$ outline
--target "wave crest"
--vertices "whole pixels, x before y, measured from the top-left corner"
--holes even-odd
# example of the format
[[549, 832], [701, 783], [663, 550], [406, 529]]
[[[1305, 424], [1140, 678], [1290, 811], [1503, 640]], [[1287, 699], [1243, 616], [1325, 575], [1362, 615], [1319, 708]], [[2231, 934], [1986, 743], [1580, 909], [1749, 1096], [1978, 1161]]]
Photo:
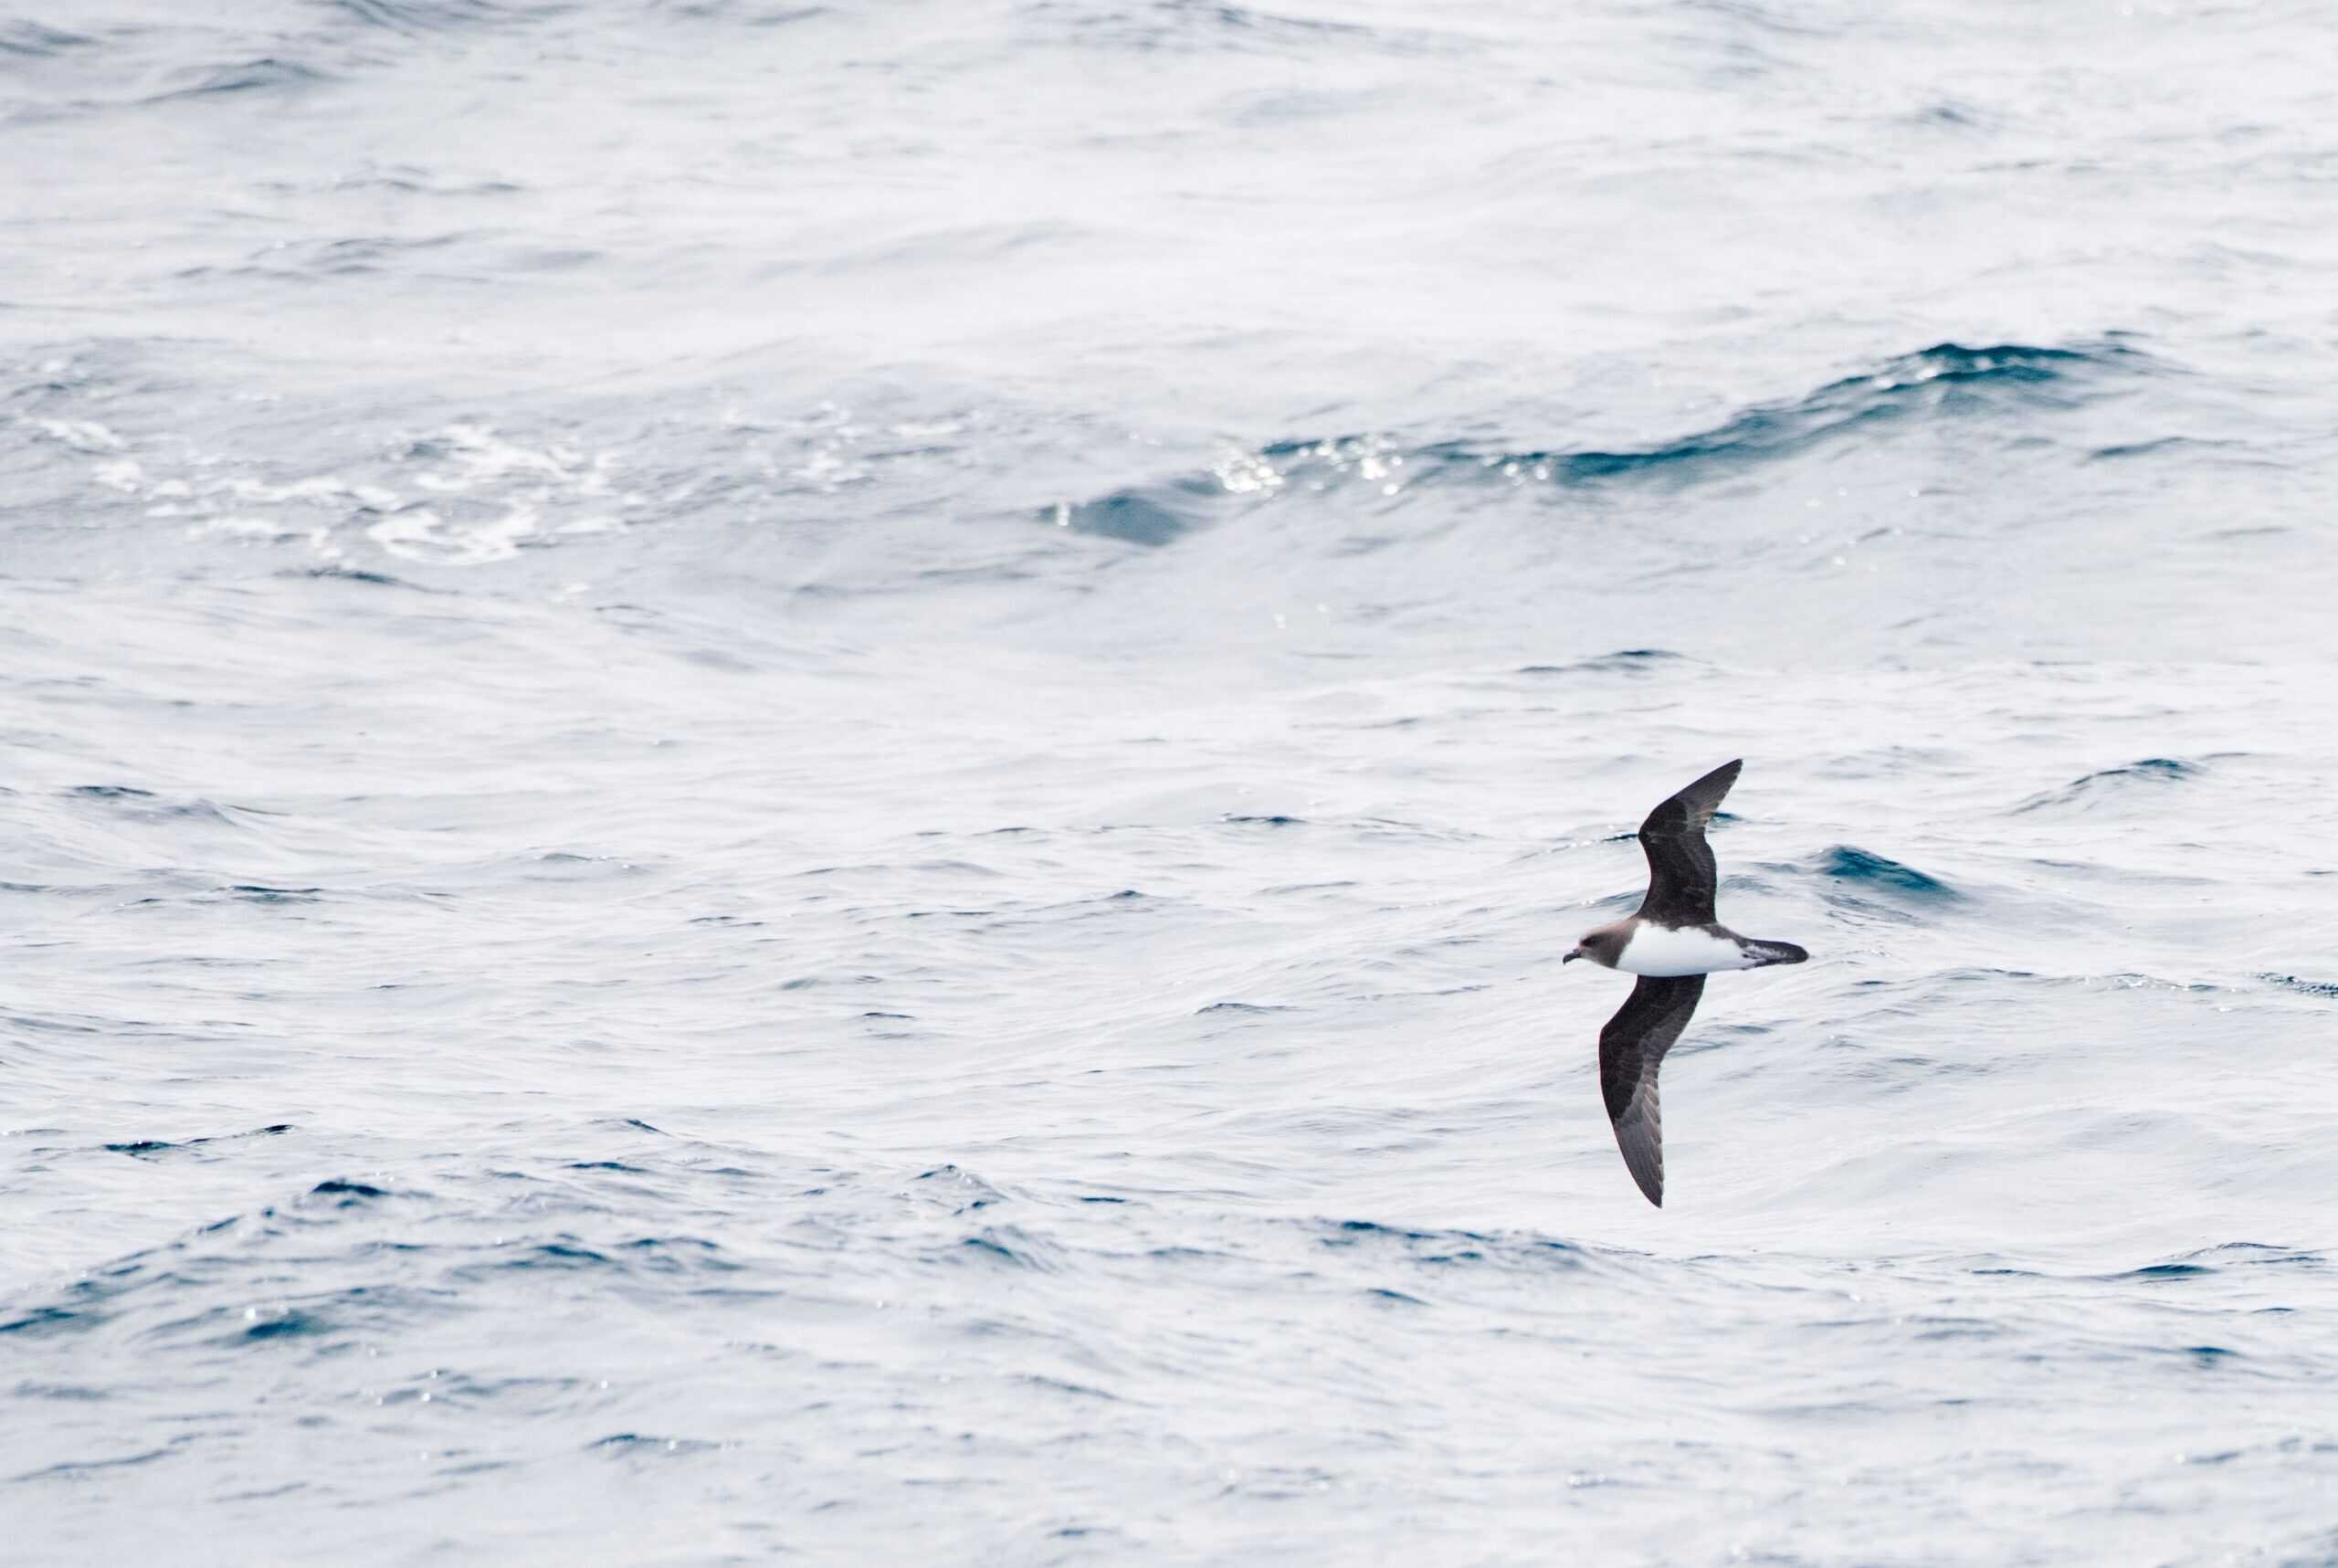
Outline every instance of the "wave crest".
[[1283, 494], [1362, 483], [1390, 498], [1423, 485], [1498, 483], [1587, 487], [1638, 482], [1686, 485], [1740, 476], [1746, 469], [1887, 426], [1983, 413], [2012, 404], [2051, 409], [2075, 407], [2098, 395], [2090, 383], [2114, 372], [2141, 370], [2147, 363], [2140, 351], [2110, 339], [2098, 343], [2058, 348], [2010, 343], [1974, 346], [1944, 342], [1887, 361], [1871, 370], [1827, 383], [1799, 397], [1749, 405], [1717, 426], [1644, 447], [1525, 449], [1463, 438], [1407, 445], [1391, 435], [1368, 433], [1280, 440], [1230, 458], [1207, 471], [1114, 490], [1091, 500], [1041, 508], [1042, 517], [1060, 526], [1150, 546], [1162, 546], [1231, 514], [1270, 503]]

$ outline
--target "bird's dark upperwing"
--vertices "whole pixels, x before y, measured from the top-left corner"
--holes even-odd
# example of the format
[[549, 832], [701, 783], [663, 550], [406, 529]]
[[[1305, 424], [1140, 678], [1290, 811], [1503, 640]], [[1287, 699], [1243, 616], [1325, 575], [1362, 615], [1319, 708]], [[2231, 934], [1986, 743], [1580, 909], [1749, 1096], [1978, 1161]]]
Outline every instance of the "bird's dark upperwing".
[[1659, 805], [1643, 823], [1638, 834], [1650, 868], [1650, 883], [1638, 915], [1672, 928], [1712, 923], [1715, 920], [1716, 863], [1704, 834], [1709, 821], [1738, 776], [1743, 761], [1732, 761], [1705, 775]]
[[1661, 1059], [1686, 1027], [1702, 995], [1704, 975], [1640, 978], [1628, 999], [1601, 1030], [1599, 1060], [1603, 1098], [1627, 1168], [1648, 1201], [1661, 1207], [1663, 1185], [1661, 1131], [1658, 1082]]

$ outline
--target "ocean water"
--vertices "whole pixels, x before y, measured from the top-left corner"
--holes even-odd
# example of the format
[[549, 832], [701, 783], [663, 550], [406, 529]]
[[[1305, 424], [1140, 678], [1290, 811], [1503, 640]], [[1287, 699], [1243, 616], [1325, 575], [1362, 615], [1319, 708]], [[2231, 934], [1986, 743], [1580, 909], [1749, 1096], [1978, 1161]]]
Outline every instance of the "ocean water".
[[[0, 1557], [14, 1564], [555, 1563], [2328, 1563], [2338, 1562], [2338, 617], [2336, 17], [2318, 5], [1201, 3], [20, 0], [0, 25]], [[1668, 1206], [1636, 1194], [1600, 1108], [1594, 1042], [1628, 983], [1559, 955], [1640, 890], [1634, 825], [1661, 795], [1732, 756], [1747, 766], [1713, 834], [1728, 921], [1812, 950], [1807, 966], [1719, 977], [1665, 1072]]]

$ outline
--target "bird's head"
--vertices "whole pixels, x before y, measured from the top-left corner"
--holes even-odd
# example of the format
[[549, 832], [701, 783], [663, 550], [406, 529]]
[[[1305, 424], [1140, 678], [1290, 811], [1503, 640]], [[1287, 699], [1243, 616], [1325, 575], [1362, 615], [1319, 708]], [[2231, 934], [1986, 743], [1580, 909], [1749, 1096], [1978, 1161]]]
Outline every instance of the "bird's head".
[[1630, 935], [1622, 922], [1595, 929], [1585, 935], [1574, 947], [1565, 954], [1563, 963], [1581, 958], [1588, 959], [1605, 967], [1614, 968]]

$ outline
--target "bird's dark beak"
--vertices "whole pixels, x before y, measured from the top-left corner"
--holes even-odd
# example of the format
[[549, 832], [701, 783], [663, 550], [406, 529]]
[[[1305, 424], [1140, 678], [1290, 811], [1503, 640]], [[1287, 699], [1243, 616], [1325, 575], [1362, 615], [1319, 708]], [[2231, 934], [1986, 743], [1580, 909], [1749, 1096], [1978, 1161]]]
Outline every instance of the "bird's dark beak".
[[1579, 946], [1569, 951], [1562, 959], [1563, 963], [1574, 961], [1585, 955]]

